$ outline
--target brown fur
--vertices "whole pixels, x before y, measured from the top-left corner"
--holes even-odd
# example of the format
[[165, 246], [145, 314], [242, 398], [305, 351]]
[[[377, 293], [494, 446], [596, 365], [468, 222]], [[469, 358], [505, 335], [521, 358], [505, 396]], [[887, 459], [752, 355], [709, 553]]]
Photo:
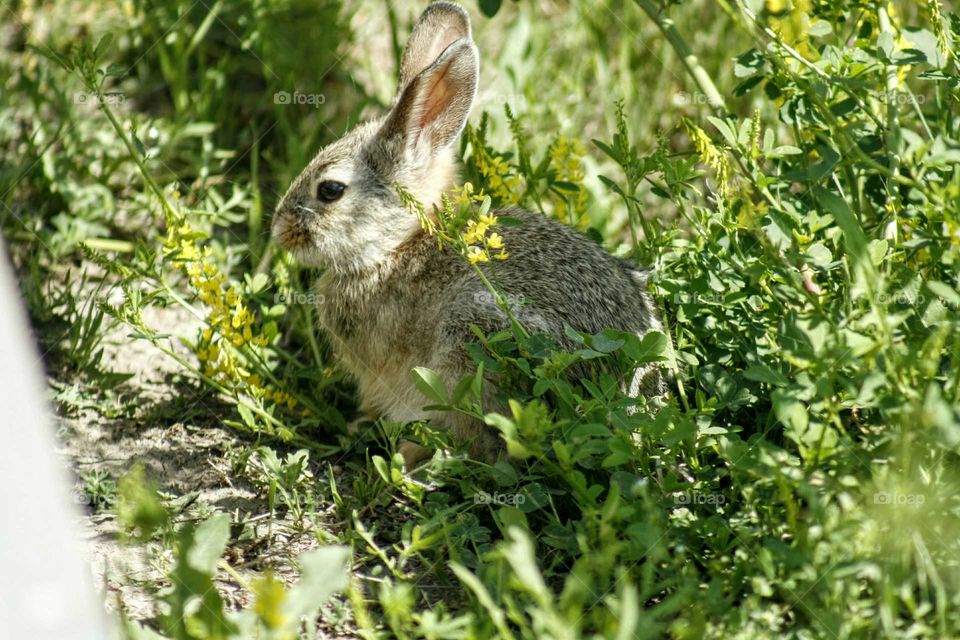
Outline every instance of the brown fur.
[[[398, 98], [385, 118], [361, 126], [320, 152], [293, 184], [278, 206], [273, 225], [275, 240], [304, 262], [325, 268], [317, 284], [320, 320], [342, 365], [357, 379], [363, 412], [403, 422], [432, 417], [469, 443], [473, 456], [491, 460], [499, 449], [499, 439], [481, 424], [458, 414], [433, 415], [423, 410], [425, 399], [416, 389], [411, 370], [421, 365], [437, 371], [451, 387], [472, 368], [463, 345], [473, 339], [471, 324], [489, 332], [508, 326], [508, 318], [467, 263], [453, 251], [440, 249], [400, 200], [393, 185], [399, 183], [429, 207], [453, 186], [457, 171], [452, 146], [464, 126], [475, 96], [479, 71], [477, 50], [471, 41], [467, 14], [458, 6], [443, 2], [430, 5], [416, 25], [400, 67], [413, 76], [401, 79]], [[577, 232], [543, 216], [516, 209], [498, 212], [519, 219], [522, 224], [499, 229], [511, 257], [482, 266], [488, 275], [515, 304], [512, 312], [529, 330], [548, 332], [563, 340], [565, 325], [592, 334], [610, 326], [639, 334], [661, 327], [657, 312], [645, 290], [644, 275]], [[659, 369], [647, 366], [625, 383], [631, 394], [659, 395], [664, 391]], [[314, 192], [320, 180], [336, 180], [348, 185], [341, 199], [331, 203], [320, 202]]]

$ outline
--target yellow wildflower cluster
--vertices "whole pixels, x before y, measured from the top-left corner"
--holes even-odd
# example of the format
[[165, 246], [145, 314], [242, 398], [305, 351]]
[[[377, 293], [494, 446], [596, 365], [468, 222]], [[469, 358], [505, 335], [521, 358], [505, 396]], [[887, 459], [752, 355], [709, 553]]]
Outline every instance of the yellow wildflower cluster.
[[945, 28], [939, 0], [927, 0], [926, 4], [930, 19], [937, 41], [939, 49], [944, 56], [949, 56], [950, 50], [949, 42]]
[[523, 192], [523, 184], [522, 180], [502, 157], [491, 154], [487, 149], [478, 135], [472, 130], [468, 130], [468, 136], [472, 149], [472, 161], [484, 179], [486, 186], [490, 189], [491, 195], [504, 205], [517, 204]]
[[403, 205], [412, 213], [416, 216], [421, 226], [429, 235], [433, 236], [437, 234], [438, 229], [437, 222], [433, 216], [428, 213], [424, 205], [399, 182], [395, 182], [393, 185]]
[[[467, 244], [466, 255], [471, 264], [489, 261], [491, 257], [500, 260], [506, 260], [509, 256], [504, 246], [502, 237], [497, 232], [490, 232], [497, 223], [497, 217], [489, 212], [489, 206], [490, 200], [481, 193], [474, 195], [472, 183], [467, 182], [455, 195], [454, 204], [460, 207], [471, 206], [475, 203], [482, 203], [477, 219], [468, 220], [464, 231], [461, 235], [463, 241]], [[491, 255], [491, 250], [499, 252]]]
[[682, 121], [700, 157], [701, 161], [713, 168], [716, 174], [717, 192], [721, 198], [726, 199], [730, 192], [730, 166], [726, 153], [718, 149], [703, 130], [688, 119], [683, 117]]
[[206, 319], [207, 327], [203, 329], [195, 347], [195, 352], [202, 365], [204, 374], [219, 383], [265, 400], [287, 405], [292, 409], [296, 402], [287, 393], [268, 387], [258, 374], [248, 371], [238, 357], [238, 350], [245, 347], [262, 348], [268, 345], [267, 339], [255, 328], [256, 318], [244, 304], [241, 295], [235, 286], [229, 283], [214, 261], [209, 247], [199, 248], [195, 242], [204, 235], [193, 230], [188, 223], [183, 222], [170, 226], [165, 245], [167, 255], [175, 255], [177, 263], [187, 276], [191, 287], [198, 297], [209, 309]]
[[768, 211], [768, 205], [763, 199], [754, 197], [754, 190], [751, 184], [746, 181], [741, 181], [737, 183], [736, 194], [731, 198], [733, 210], [737, 213], [737, 223], [743, 228], [756, 228], [759, 222]]
[[583, 186], [584, 172], [582, 166], [581, 159], [586, 153], [580, 141], [561, 135], [554, 142], [549, 149], [550, 161], [550, 168], [555, 172], [557, 180], [577, 185], [576, 193], [566, 197], [553, 193], [555, 218], [570, 222], [582, 230], [586, 228], [588, 221], [586, 214], [587, 194], [586, 190]]

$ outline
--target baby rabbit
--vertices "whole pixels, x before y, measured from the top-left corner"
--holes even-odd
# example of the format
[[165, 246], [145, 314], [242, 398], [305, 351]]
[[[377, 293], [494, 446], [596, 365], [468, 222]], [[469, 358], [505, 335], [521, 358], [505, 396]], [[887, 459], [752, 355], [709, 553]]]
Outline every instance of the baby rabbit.
[[[302, 263], [324, 269], [318, 283], [320, 321], [340, 362], [358, 381], [361, 409], [369, 417], [405, 422], [428, 418], [451, 429], [475, 458], [491, 461], [502, 447], [500, 438], [483, 424], [460, 414], [423, 411], [426, 400], [415, 386], [411, 370], [420, 365], [437, 371], [451, 387], [472, 369], [464, 344], [475, 339], [471, 324], [490, 332], [510, 326], [507, 318], [466, 261], [454, 251], [440, 249], [401, 200], [394, 185], [399, 184], [431, 210], [454, 185], [458, 175], [454, 143], [464, 127], [476, 95], [480, 57], [471, 37], [470, 16], [460, 7], [445, 1], [429, 5], [416, 23], [402, 57], [397, 97], [387, 115], [362, 125], [322, 150], [289, 188], [277, 208], [272, 225], [273, 239]], [[498, 228], [510, 257], [495, 264], [495, 280], [508, 299], [524, 301], [512, 312], [528, 330], [551, 333], [562, 340], [564, 324], [591, 334], [612, 327], [640, 335], [662, 327], [656, 309], [646, 292], [644, 275], [576, 231], [542, 215], [513, 208], [496, 212], [521, 220], [521, 224]], [[626, 386], [632, 396], [663, 394], [663, 383], [657, 367], [640, 368]], [[409, 468], [426, 450], [415, 446], [401, 449]]]

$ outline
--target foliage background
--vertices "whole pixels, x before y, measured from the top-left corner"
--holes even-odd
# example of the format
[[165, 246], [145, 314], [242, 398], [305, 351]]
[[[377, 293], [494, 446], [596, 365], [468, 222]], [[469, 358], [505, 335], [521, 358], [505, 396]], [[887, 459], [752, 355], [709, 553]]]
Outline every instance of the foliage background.
[[[209, 638], [332, 635], [375, 637], [951, 637], [959, 634], [957, 452], [960, 433], [957, 253], [960, 248], [957, 49], [960, 21], [950, 3], [865, 1], [489, 2], [468, 5], [482, 59], [481, 97], [463, 144], [464, 176], [496, 204], [518, 203], [579, 227], [617, 254], [657, 268], [651, 286], [664, 309], [674, 350], [655, 335], [641, 342], [613, 332], [579, 337], [581, 349], [559, 354], [539, 337], [507, 332], [470, 347], [477, 362], [504, 375], [512, 414], [486, 417], [505, 437], [514, 460], [487, 467], [454, 453], [434, 458], [416, 477], [403, 473], [395, 451], [400, 437], [445, 444], [429, 425], [371, 425], [354, 433], [354, 391], [332, 363], [312, 319], [310, 278], [269, 245], [272, 205], [319, 147], [393, 99], [395, 60], [421, 4], [348, 0], [158, 0], [103, 2], [1, 0], [0, 5], [0, 216], [36, 331], [91, 521], [108, 522], [155, 571], [134, 578], [105, 570], [106, 599], [120, 614], [129, 637]], [[675, 371], [672, 397], [664, 408], [622, 398], [612, 371], [658, 360]], [[149, 458], [127, 450], [118, 464], [79, 455], [92, 422], [105, 442], [124, 431], [145, 443], [149, 429], [186, 430], [194, 441], [159, 441]], [[473, 379], [456, 386], [419, 371], [426, 402], [479, 414]], [[178, 444], [186, 442], [204, 465], [226, 460], [220, 486], [196, 492]], [[602, 362], [595, 378], [571, 386], [561, 371], [582, 359]], [[218, 502], [215, 489], [249, 485], [249, 502]], [[476, 216], [478, 203], [463, 199], [450, 215]], [[142, 376], [155, 370], [167, 372], [150, 387]]]

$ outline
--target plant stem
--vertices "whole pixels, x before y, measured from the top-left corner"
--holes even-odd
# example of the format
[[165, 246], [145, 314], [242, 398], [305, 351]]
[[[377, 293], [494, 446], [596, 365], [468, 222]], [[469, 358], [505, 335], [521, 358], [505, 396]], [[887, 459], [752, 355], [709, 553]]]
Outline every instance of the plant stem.
[[520, 331], [524, 338], [529, 338], [529, 334], [513, 313], [506, 301], [500, 302], [503, 297], [482, 271], [477, 264], [471, 264], [480, 279], [500, 307], [511, 321]]
[[141, 155], [137, 150], [110, 108], [104, 96], [102, 85], [91, 81], [91, 79], [84, 77], [86, 82], [97, 95], [100, 107], [117, 134], [126, 147], [131, 158], [137, 166], [144, 182], [159, 200], [164, 211], [167, 225], [179, 220], [180, 216], [175, 210], [164, 195], [162, 190], [152, 178]]
[[676, 29], [672, 21], [664, 15], [654, 4], [652, 0], [634, 0], [659, 28], [673, 48], [678, 54], [686, 69], [706, 98], [709, 104], [718, 114], [723, 115], [727, 113], [727, 108], [724, 100], [709, 75], [700, 63], [698, 58]]
[[[888, 64], [885, 68], [886, 80], [886, 90], [885, 94], [887, 123], [886, 129], [886, 143], [890, 161], [890, 167], [895, 179], [899, 176], [901, 141], [901, 135], [898, 110], [899, 82], [896, 66]], [[898, 191], [895, 187], [889, 195], [889, 212], [892, 217], [890, 225], [893, 243], [897, 243], [898, 233], [897, 212], [899, 205]], [[878, 23], [880, 34], [888, 34], [892, 36], [892, 28], [886, 2], [882, 0], [877, 0]]]

